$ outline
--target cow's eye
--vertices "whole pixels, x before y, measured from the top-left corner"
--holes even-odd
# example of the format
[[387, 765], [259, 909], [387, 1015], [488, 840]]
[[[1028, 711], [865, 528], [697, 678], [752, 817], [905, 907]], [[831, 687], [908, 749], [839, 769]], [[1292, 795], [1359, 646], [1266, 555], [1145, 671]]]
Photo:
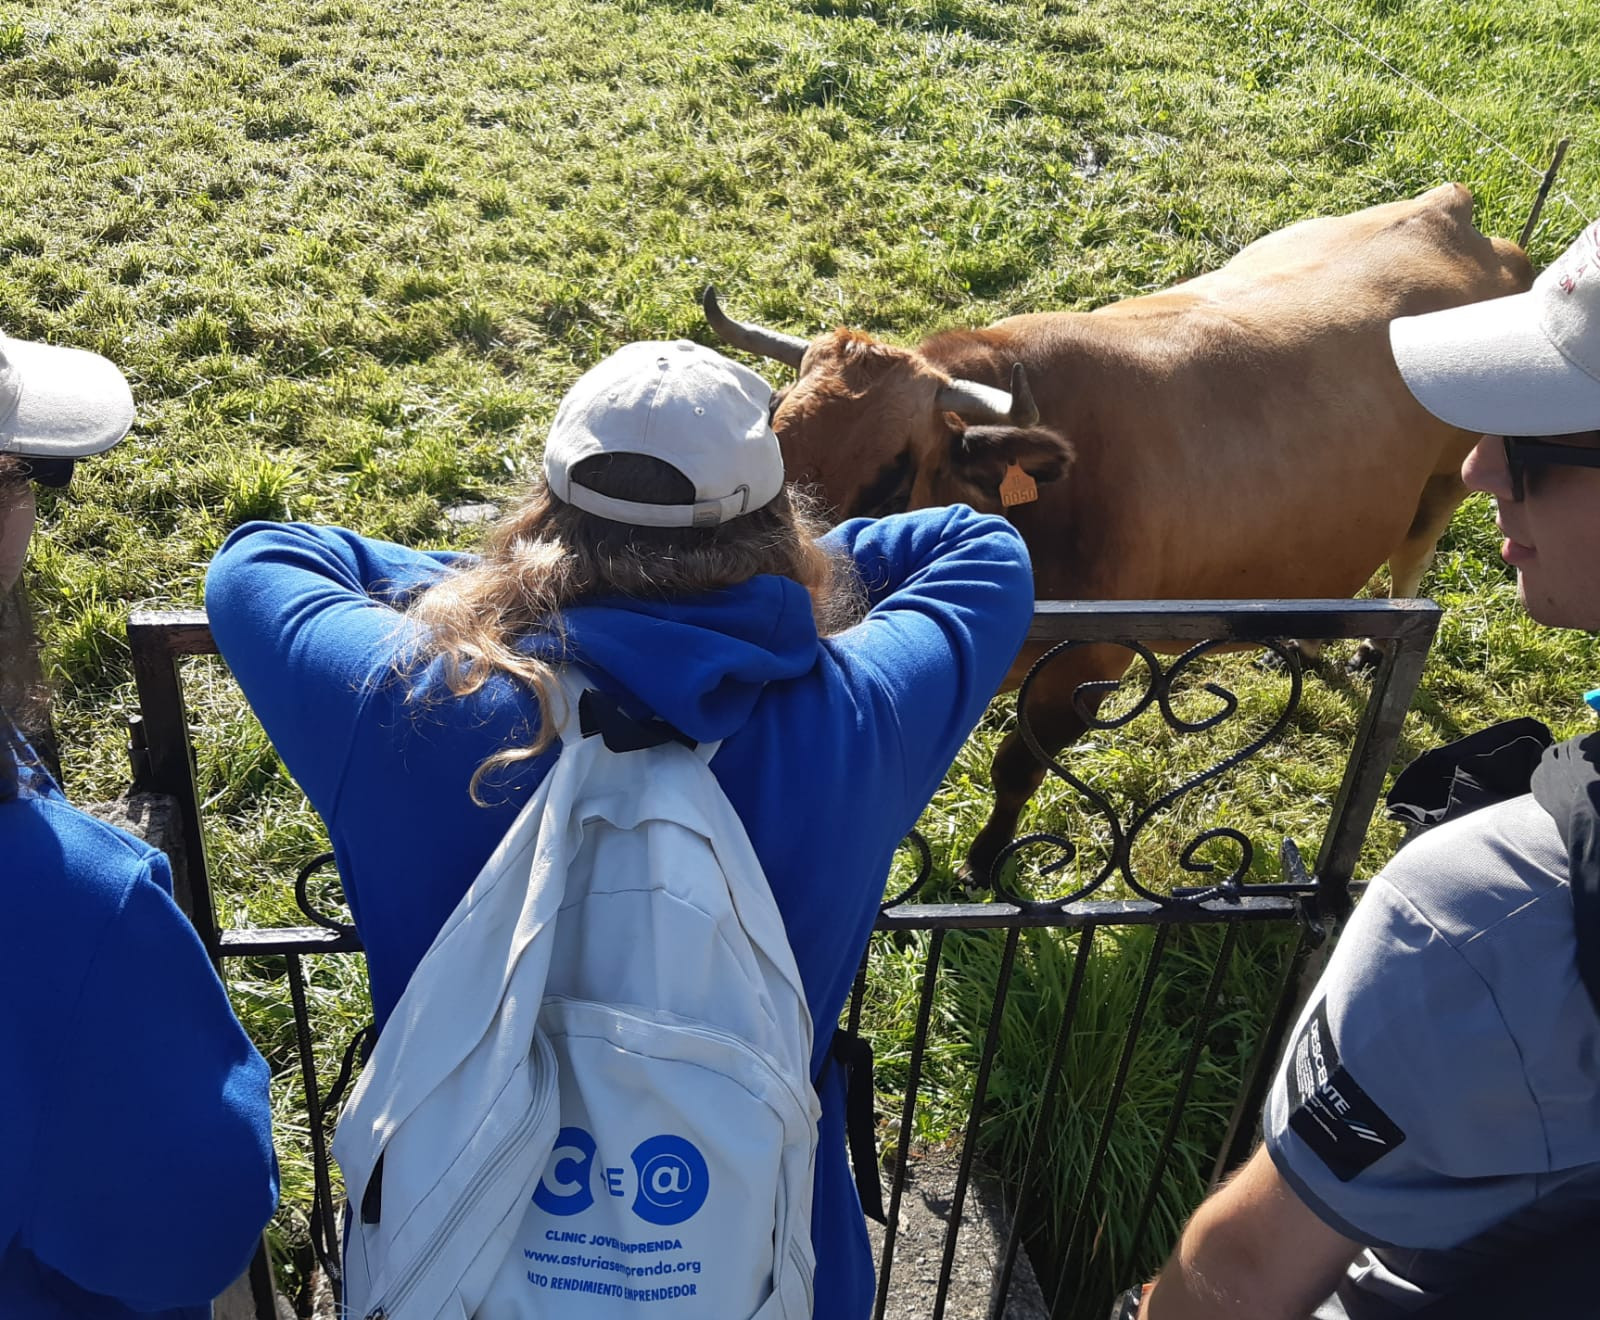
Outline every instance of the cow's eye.
[[876, 517], [903, 512], [908, 508], [913, 475], [911, 456], [908, 451], [902, 451], [894, 461], [881, 468], [873, 480], [862, 489], [856, 501], [856, 511], [859, 516]]

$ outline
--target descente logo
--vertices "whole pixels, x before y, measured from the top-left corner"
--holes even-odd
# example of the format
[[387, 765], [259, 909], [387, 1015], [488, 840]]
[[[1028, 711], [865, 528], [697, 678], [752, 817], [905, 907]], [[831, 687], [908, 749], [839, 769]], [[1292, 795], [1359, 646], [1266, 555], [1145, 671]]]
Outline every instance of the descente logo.
[[710, 1180], [707, 1162], [693, 1143], [676, 1134], [661, 1134], [647, 1139], [633, 1148], [626, 1164], [603, 1164], [597, 1140], [583, 1127], [571, 1126], [560, 1129], [545, 1170], [532, 1196], [535, 1205], [549, 1215], [563, 1217], [577, 1215], [594, 1206], [599, 1193], [631, 1201], [631, 1213], [646, 1223], [662, 1227], [683, 1223], [699, 1211], [708, 1197]]

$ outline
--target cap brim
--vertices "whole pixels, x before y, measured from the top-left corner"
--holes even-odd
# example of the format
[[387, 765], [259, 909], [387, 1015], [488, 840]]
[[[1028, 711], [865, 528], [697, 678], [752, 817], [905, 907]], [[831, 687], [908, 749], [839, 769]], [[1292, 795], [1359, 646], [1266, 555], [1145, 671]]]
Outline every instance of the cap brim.
[[0, 453], [42, 458], [80, 458], [108, 450], [126, 435], [135, 417], [131, 390], [119, 369], [107, 359], [90, 351], [5, 338], [0, 344], [21, 386], [16, 409], [0, 422]]
[[1390, 322], [1390, 343], [1403, 380], [1421, 405], [1445, 423], [1476, 433], [1506, 435], [1563, 435], [1600, 428], [1600, 382], [1565, 357], [1550, 340], [1541, 325], [1533, 291]]

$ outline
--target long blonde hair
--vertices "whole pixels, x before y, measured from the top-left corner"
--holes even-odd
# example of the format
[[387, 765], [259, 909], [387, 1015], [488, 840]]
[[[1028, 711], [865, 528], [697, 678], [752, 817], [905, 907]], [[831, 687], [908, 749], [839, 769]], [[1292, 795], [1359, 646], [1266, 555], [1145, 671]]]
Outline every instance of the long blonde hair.
[[[559, 655], [564, 642], [562, 610], [580, 602], [606, 596], [662, 599], [716, 591], [766, 573], [787, 577], [808, 589], [820, 634], [836, 632], [862, 616], [862, 595], [851, 563], [815, 544], [826, 525], [808, 498], [790, 486], [763, 508], [711, 528], [650, 528], [619, 524], [584, 512], [553, 497], [540, 479], [523, 502], [491, 530], [475, 565], [447, 575], [415, 598], [405, 612], [419, 626], [400, 662], [402, 673], [414, 676], [433, 659], [442, 659], [444, 686], [457, 698], [477, 692], [496, 675], [506, 675], [537, 697], [541, 722], [531, 742], [495, 752], [476, 769], [469, 787], [476, 802], [484, 775], [541, 754], [557, 736], [550, 699], [557, 686], [552, 663], [523, 648], [527, 637], [542, 636], [546, 655]], [[693, 503], [693, 485], [671, 465], [642, 454], [608, 454], [586, 459], [574, 467], [572, 478], [605, 496], [645, 503]]]

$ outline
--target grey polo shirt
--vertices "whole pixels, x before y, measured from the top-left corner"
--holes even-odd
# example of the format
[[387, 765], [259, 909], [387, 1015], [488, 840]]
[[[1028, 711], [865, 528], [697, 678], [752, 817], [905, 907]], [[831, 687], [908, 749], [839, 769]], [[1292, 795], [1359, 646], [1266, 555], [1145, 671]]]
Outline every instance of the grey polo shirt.
[[1516, 1254], [1521, 1244], [1564, 1225], [1576, 1209], [1600, 1205], [1600, 1019], [1577, 973], [1565, 849], [1553, 821], [1528, 795], [1442, 825], [1408, 844], [1369, 886], [1297, 1026], [1265, 1109], [1265, 1141], [1277, 1168], [1313, 1212], [1342, 1234], [1370, 1246], [1317, 1316], [1375, 1320], [1407, 1314], [1474, 1271]]

